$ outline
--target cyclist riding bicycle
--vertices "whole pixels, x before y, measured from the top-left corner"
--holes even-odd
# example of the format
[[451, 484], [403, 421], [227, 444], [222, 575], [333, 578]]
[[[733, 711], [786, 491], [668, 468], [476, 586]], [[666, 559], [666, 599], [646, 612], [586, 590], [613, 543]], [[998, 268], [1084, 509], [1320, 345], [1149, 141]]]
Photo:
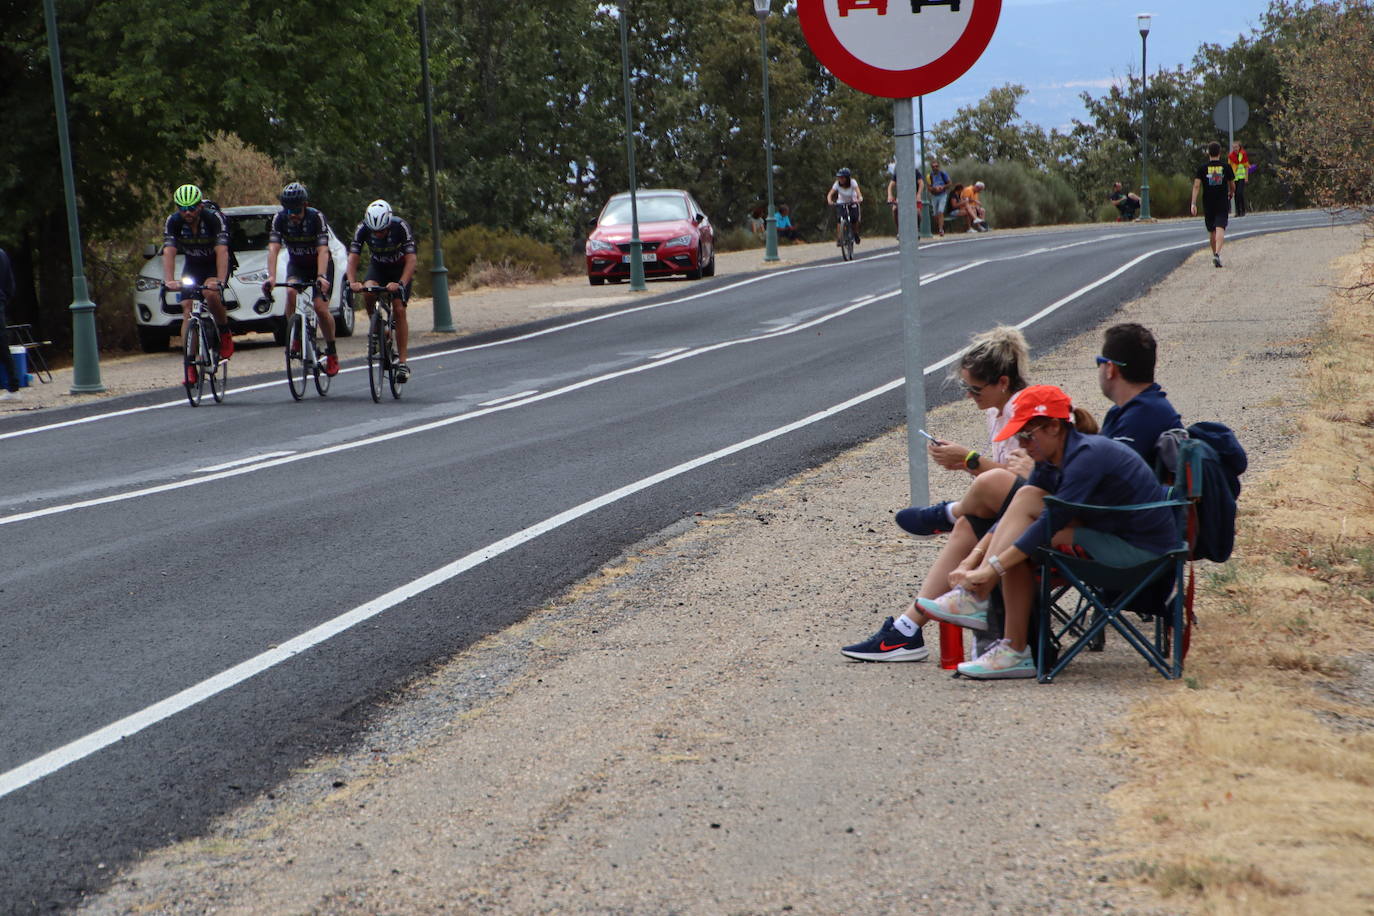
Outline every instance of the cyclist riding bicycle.
[[[227, 223], [219, 213], [205, 207], [201, 190], [193, 184], [185, 184], [175, 189], [174, 199], [177, 209], [165, 221], [163, 250], [164, 287], [177, 291], [183, 314], [181, 332], [184, 338], [193, 302], [184, 291], [183, 284], [204, 287], [204, 299], [215, 319], [220, 339], [219, 358], [228, 359], [233, 355], [234, 345], [220, 291], [226, 285], [229, 269], [229, 239]], [[195, 365], [187, 365], [185, 383], [193, 385], [198, 381]], [[175, 278], [175, 257], [179, 253], [185, 257], [181, 278]]]
[[[283, 209], [274, 216], [268, 239], [267, 279], [262, 287], [269, 296], [274, 286], [279, 251], [285, 246], [288, 253], [286, 272], [288, 282], [315, 282], [314, 308], [326, 341], [326, 375], [335, 376], [339, 370], [336, 348], [334, 320], [328, 309], [328, 297], [333, 278], [334, 266], [330, 257], [328, 224], [325, 215], [317, 209], [308, 206], [308, 192], [300, 182], [291, 182], [283, 190], [279, 198]], [[287, 293], [286, 319], [288, 323], [296, 310], [296, 290], [290, 289]]]
[[[404, 219], [395, 216], [389, 204], [384, 200], [378, 199], [369, 205], [350, 242], [346, 279], [354, 293], [363, 291], [365, 283], [384, 285], [390, 293], [401, 292], [402, 298], [394, 302], [393, 315], [399, 360], [396, 369], [396, 380], [402, 384], [408, 380], [410, 371], [407, 365], [408, 323], [406, 307], [417, 262], [416, 246], [412, 229]], [[364, 283], [357, 283], [356, 276], [364, 242], [369, 246], [370, 264]], [[373, 313], [377, 297], [374, 292], [366, 292], [365, 304], [369, 318]]]
[[[829, 191], [826, 200], [829, 206], [844, 207], [850, 221], [854, 244], [860, 244], [861, 205], [863, 198], [858, 183], [852, 176], [850, 168], [840, 168], [836, 174], [836, 180]], [[837, 219], [837, 229], [836, 236], [837, 244], [843, 245], [841, 224]]]

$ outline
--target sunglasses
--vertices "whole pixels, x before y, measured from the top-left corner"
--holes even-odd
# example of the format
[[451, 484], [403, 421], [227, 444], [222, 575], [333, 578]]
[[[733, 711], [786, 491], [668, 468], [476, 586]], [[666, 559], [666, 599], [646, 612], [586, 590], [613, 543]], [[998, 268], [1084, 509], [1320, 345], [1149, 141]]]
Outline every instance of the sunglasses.
[[1126, 366], [1125, 362], [1114, 360], [1098, 354], [1095, 358], [1096, 364], [1099, 366], [1110, 364], [1120, 367]]
[[975, 396], [979, 395], [986, 386], [987, 385], [971, 385], [961, 380], [959, 383], [964, 392]]
[[181, 212], [185, 213], [194, 211], [198, 209], [199, 204], [188, 206], [179, 206], [178, 208]]
[[1015, 438], [1022, 444], [1028, 444], [1033, 440], [1036, 433], [1041, 430], [1048, 428], [1046, 425], [1036, 425], [1038, 426], [1024, 428], [1015, 434]]

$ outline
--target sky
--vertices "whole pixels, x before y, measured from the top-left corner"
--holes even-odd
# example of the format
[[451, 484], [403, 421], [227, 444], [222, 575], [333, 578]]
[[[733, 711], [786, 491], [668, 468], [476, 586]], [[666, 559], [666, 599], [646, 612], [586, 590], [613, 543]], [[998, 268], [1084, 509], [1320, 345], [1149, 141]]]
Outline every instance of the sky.
[[1149, 71], [1189, 64], [1200, 43], [1229, 45], [1258, 26], [1269, 0], [1003, 0], [1000, 20], [991, 43], [977, 63], [954, 83], [924, 98], [925, 127], [952, 116], [958, 108], [976, 104], [993, 88], [1013, 82], [1030, 90], [1018, 109], [1022, 117], [1045, 128], [1067, 128], [1073, 119], [1087, 120], [1079, 95], [1085, 91], [1096, 97], [1105, 93], [1114, 82], [1124, 82], [1129, 73], [1140, 73], [1141, 41], [1135, 20], [1138, 13], [1152, 13], [1147, 52]]

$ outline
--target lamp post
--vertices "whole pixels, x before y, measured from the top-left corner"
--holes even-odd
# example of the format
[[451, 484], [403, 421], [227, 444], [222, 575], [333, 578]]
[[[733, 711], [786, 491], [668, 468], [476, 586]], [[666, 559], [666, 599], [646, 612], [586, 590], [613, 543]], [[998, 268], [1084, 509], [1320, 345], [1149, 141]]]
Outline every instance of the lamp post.
[[1136, 18], [1142, 43], [1141, 111], [1142, 117], [1141, 140], [1141, 219], [1150, 219], [1148, 172], [1148, 112], [1146, 52], [1147, 37], [1150, 30], [1151, 14], [1142, 13]]
[[435, 131], [432, 110], [432, 91], [429, 77], [427, 23], [425, 4], [422, 0], [418, 10], [424, 108], [428, 134], [429, 156], [429, 179], [432, 209], [433, 261], [431, 273], [432, 304], [434, 331], [441, 333], [456, 333], [451, 314], [449, 296], [448, 273], [443, 261], [442, 238], [442, 227], [437, 186], [437, 161]]
[[762, 78], [763, 90], [767, 187], [767, 212], [765, 222], [765, 262], [775, 262], [780, 260], [778, 253], [776, 218], [774, 203], [773, 178], [773, 160], [771, 136], [771, 119], [768, 66], [768, 49], [766, 23], [772, 0], [753, 0], [755, 11], [759, 19], [762, 56]]
[[[73, 301], [70, 306], [73, 326], [73, 382], [69, 393], [96, 393], [106, 391], [101, 379], [94, 316], [95, 304], [89, 300], [81, 247], [79, 223], [75, 195], [74, 178], [54, 0], [44, 0], [44, 12], [49, 48], [51, 72], [67, 213], [72, 265]], [[0, 345], [8, 346], [8, 341], [0, 341]]]
[[619, 22], [622, 58], [623, 89], [625, 98], [626, 148], [631, 200], [632, 232], [630, 244], [630, 291], [646, 291], [637, 209], [637, 184], [634, 153], [633, 124], [628, 46], [628, 0], [619, 0]]

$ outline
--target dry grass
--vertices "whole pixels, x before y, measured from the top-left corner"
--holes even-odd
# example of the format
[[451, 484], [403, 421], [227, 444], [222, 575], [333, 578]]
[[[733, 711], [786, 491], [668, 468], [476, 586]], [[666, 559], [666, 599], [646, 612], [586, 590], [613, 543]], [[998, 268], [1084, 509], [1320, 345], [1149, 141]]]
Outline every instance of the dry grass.
[[537, 282], [539, 278], [537, 271], [531, 266], [506, 259], [498, 263], [482, 260], [474, 262], [463, 276], [463, 288], [473, 290], [483, 287], [504, 287]]
[[[1329, 332], [1314, 342], [1308, 368], [1311, 408], [1299, 422], [1297, 445], [1285, 465], [1247, 484], [1236, 553], [1227, 565], [1210, 570], [1198, 593], [1198, 612], [1205, 630], [1188, 657], [1189, 684], [1167, 687], [1133, 714], [1122, 742], [1134, 758], [1133, 779], [1114, 794], [1137, 873], [1181, 910], [1208, 913], [1374, 913], [1374, 552], [1374, 334], [1368, 328], [1368, 306], [1355, 294], [1337, 293]], [[1356, 282], [1374, 258], [1374, 246], [1367, 242], [1362, 256], [1340, 265], [1348, 282]]]

